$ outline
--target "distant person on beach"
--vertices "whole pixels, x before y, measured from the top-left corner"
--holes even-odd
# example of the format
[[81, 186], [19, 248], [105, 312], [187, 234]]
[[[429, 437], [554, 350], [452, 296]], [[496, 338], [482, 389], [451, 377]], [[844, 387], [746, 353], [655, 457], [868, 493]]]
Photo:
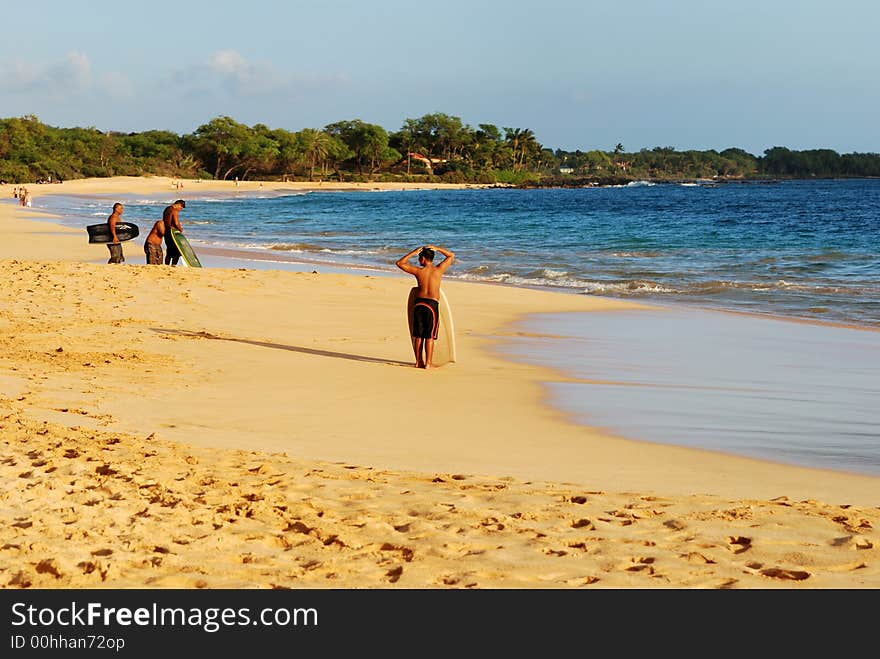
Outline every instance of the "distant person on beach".
[[166, 252], [164, 261], [165, 265], [169, 265], [176, 266], [181, 256], [180, 252], [173, 240], [172, 233], [173, 228], [183, 233], [183, 229], [179, 219], [179, 213], [181, 209], [185, 208], [186, 204], [184, 200], [178, 199], [171, 205], [165, 208], [163, 212], [164, 234], [164, 239], [166, 247]]
[[[417, 296], [412, 313], [412, 342], [417, 368], [431, 369], [432, 365], [434, 347], [439, 328], [439, 306], [441, 278], [454, 261], [454, 253], [441, 247], [426, 245], [414, 249], [397, 261], [396, 265], [403, 271], [413, 275], [416, 279], [418, 287]], [[434, 265], [435, 252], [440, 252], [445, 258], [440, 264]], [[418, 253], [418, 267], [408, 261]]]
[[118, 202], [114, 204], [111, 215], [107, 219], [111, 240], [107, 245], [110, 255], [108, 263], [123, 263], [124, 259], [122, 245], [117, 236], [116, 227], [123, 213], [124, 208], [122, 204]]
[[147, 264], [163, 265], [163, 241], [165, 234], [165, 221], [161, 219], [155, 222], [150, 232], [147, 236], [144, 244], [144, 248]]

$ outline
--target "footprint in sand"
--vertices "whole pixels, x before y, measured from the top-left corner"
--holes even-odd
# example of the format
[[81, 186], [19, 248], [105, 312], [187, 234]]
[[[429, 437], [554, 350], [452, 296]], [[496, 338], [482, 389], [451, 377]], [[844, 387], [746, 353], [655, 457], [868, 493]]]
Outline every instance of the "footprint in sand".
[[403, 573], [403, 566], [398, 566], [388, 571], [385, 576], [390, 583], [395, 583], [399, 580]]
[[833, 546], [838, 547], [848, 547], [860, 550], [872, 549], [874, 546], [873, 542], [866, 537], [862, 536], [846, 536], [834, 539], [829, 543]]
[[740, 536], [728, 536], [728, 542], [731, 546], [732, 551], [736, 554], [739, 554], [749, 550], [752, 546], [752, 542], [751, 538]]
[[656, 559], [653, 557], [635, 557], [630, 560], [630, 565], [624, 568], [626, 571], [633, 572], [648, 571], [649, 574], [654, 574], [654, 570], [653, 565]]
[[570, 526], [575, 529], [595, 530], [596, 528], [592, 521], [584, 518], [573, 521]]
[[777, 579], [801, 581], [807, 579], [812, 575], [809, 572], [797, 570], [793, 570], [775, 567], [760, 570], [760, 574], [764, 576]]
[[697, 552], [691, 552], [680, 557], [689, 563], [700, 565], [714, 564], [717, 562], [701, 553]]

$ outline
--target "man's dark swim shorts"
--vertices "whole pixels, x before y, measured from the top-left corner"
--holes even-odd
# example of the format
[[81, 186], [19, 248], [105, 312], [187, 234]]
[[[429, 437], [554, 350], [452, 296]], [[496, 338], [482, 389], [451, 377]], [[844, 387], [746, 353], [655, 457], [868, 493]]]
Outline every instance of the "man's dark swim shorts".
[[413, 337], [427, 339], [437, 339], [439, 324], [439, 301], [427, 298], [416, 298], [413, 310]]
[[182, 256], [182, 255], [173, 239], [167, 232], [164, 239], [166, 246], [166, 256], [170, 258], [178, 258]]

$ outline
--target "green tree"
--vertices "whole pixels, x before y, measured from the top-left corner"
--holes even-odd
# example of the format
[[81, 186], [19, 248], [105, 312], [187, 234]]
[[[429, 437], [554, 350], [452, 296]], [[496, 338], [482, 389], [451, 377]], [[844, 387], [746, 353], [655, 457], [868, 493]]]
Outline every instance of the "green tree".
[[374, 173], [378, 163], [382, 161], [382, 156], [388, 148], [388, 133], [381, 126], [367, 123], [359, 119], [337, 122], [324, 127], [326, 132], [336, 136], [344, 142], [354, 155], [359, 174], [363, 174], [363, 167], [367, 161], [370, 165], [370, 174]]
[[482, 123], [478, 125], [478, 130], [475, 132], [473, 142], [474, 146], [473, 157], [474, 162], [478, 169], [484, 170], [489, 169], [494, 169], [499, 167], [504, 149], [504, 140], [500, 129], [493, 124]]
[[540, 152], [542, 147], [537, 141], [533, 132], [531, 129], [510, 128], [504, 127], [505, 139], [512, 151], [512, 164], [514, 172], [520, 170], [524, 167], [527, 157], [533, 160]]
[[463, 124], [460, 118], [439, 112], [424, 115], [417, 119], [407, 119], [398, 135], [402, 135], [401, 143], [406, 151], [416, 151], [430, 158], [448, 161], [463, 159], [469, 159], [469, 151], [474, 141], [474, 132], [470, 127]]
[[229, 174], [243, 165], [242, 157], [248, 148], [248, 144], [253, 137], [253, 131], [247, 126], [236, 121], [227, 115], [213, 119], [208, 123], [198, 127], [193, 136], [191, 144], [195, 152], [207, 166], [213, 169], [213, 178], [226, 180]]
[[330, 152], [332, 137], [326, 132], [311, 128], [307, 128], [300, 131], [296, 134], [299, 142], [299, 149], [309, 169], [309, 181], [314, 180], [314, 172], [317, 165], [326, 161]]
[[[273, 131], [263, 124], [256, 124], [246, 132], [243, 146], [238, 167], [242, 172], [241, 179], [247, 179], [253, 173], [263, 176], [274, 173], [279, 155], [279, 146], [274, 137]], [[224, 179], [236, 169], [235, 167], [228, 171]]]
[[326, 159], [322, 164], [322, 175], [326, 175], [329, 167], [331, 166], [335, 169], [340, 180], [342, 180], [342, 175], [340, 169], [342, 163], [352, 158], [354, 154], [348, 147], [342, 139], [334, 135], [330, 135], [330, 140]]
[[277, 145], [278, 153], [275, 167], [276, 173], [280, 173], [286, 176], [292, 174], [295, 166], [303, 160], [302, 144], [297, 134], [283, 129], [275, 129], [272, 133], [272, 138]]
[[585, 154], [585, 161], [590, 173], [598, 172], [610, 169], [612, 165], [612, 160], [606, 152], [599, 150], [591, 150]]

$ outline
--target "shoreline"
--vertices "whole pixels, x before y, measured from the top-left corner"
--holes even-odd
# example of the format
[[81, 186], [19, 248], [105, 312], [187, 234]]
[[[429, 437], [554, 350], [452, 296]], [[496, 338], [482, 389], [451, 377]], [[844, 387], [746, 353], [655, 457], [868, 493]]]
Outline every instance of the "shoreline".
[[[214, 246], [200, 246], [199, 251], [201, 255], [218, 258], [214, 267], [228, 267], [236, 262], [248, 268], [259, 262], [277, 265], [286, 270], [316, 274], [334, 273], [342, 275], [399, 277], [399, 272], [390, 268], [386, 269], [377, 265], [342, 263], [291, 256], [286, 251], [275, 255], [265, 250]], [[622, 309], [646, 309], [672, 313], [694, 311], [703, 314], [729, 314], [734, 317], [781, 321], [798, 325], [847, 329], [871, 332], [880, 331], [878, 327], [761, 312], [711, 307], [677, 301], [645, 301], [605, 296], [583, 296], [587, 299], [604, 300], [623, 303]], [[541, 397], [545, 406], [562, 414], [572, 423], [618, 439], [683, 448], [688, 445], [681, 443], [670, 443], [654, 438], [641, 437], [630, 432], [615, 431], [590, 425], [583, 421], [587, 411], [573, 412], [551, 396], [552, 384], [560, 382], [573, 382], [596, 383], [592, 379], [582, 380], [570, 370], [544, 365], [551, 372], [541, 385], [546, 393]], [[874, 477], [873, 474], [838, 468], [832, 468], [775, 459], [771, 457], [756, 457], [719, 448], [703, 448], [691, 446], [689, 450], [703, 450], [724, 456], [764, 461], [780, 465], [822, 470], [851, 475]], [[532, 286], [489, 281], [478, 281], [451, 276], [445, 279], [447, 285], [454, 282], [555, 294], [578, 295], [576, 291], [536, 285]], [[502, 348], [494, 351], [505, 360], [514, 360], [520, 364], [528, 362], [524, 355], [505, 354]], [[523, 324], [531, 316], [537, 317], [541, 314], [528, 313], [523, 316], [510, 319], [505, 328]], [[341, 184], [335, 191], [346, 190], [358, 184]], [[292, 192], [289, 188], [268, 191]], [[461, 185], [450, 185], [446, 188], [470, 187]], [[216, 182], [222, 186], [229, 182]]]
[[[318, 259], [312, 260], [290, 256], [285, 252], [275, 255], [255, 249], [200, 246], [199, 250], [202, 255], [217, 257], [220, 269], [239, 260], [246, 268], [257, 262], [265, 262], [301, 273], [367, 276], [400, 277], [396, 270], [363, 264], [335, 263]], [[876, 333], [880, 328], [869, 326], [759, 312], [709, 307], [681, 302], [647, 301], [601, 296], [582, 296], [587, 300], [593, 299], [622, 305], [620, 309], [642, 309], [673, 313], [693, 311], [706, 314], [729, 314], [735, 317], [782, 321], [799, 325], [852, 329]], [[583, 421], [586, 412], [577, 413], [567, 409], [558, 401], [552, 400], [551, 388], [554, 383], [580, 381], [591, 384], [593, 380], [582, 380], [569, 370], [545, 365], [541, 367], [548, 371], [548, 377], [540, 384], [544, 392], [541, 397], [544, 406], [562, 415], [571, 423], [613, 438], [638, 443], [646, 443], [675, 448], [686, 448], [684, 444], [663, 442], [592, 426]], [[792, 463], [771, 458], [759, 458], [718, 448], [688, 447], [687, 450], [705, 451], [723, 456], [768, 462], [785, 467], [789, 466], [857, 476], [875, 477], [871, 474], [842, 469]], [[576, 291], [549, 287], [520, 285], [503, 282], [477, 281], [451, 276], [445, 280], [447, 286], [458, 283], [543, 293], [579, 296]], [[521, 325], [529, 318], [541, 315], [537, 313], [527, 313], [508, 320], [499, 334], [519, 334], [507, 332], [509, 328]], [[512, 360], [521, 365], [529, 362], [522, 354], [518, 358], [508, 354], [496, 344], [494, 352], [506, 361]], [[345, 190], [365, 184], [340, 184], [334, 191]], [[462, 185], [449, 185], [438, 187], [455, 188], [469, 187]], [[155, 182], [151, 180], [147, 188], [152, 191]], [[290, 192], [291, 189], [280, 188], [276, 191]], [[229, 182], [214, 182], [224, 187]], [[102, 181], [98, 179], [87, 186]], [[420, 184], [412, 184], [422, 189]]]
[[[234, 261], [246, 261], [276, 263], [283, 266], [324, 267], [336, 272], [374, 272], [378, 274], [397, 275], [395, 268], [378, 265], [341, 262], [293, 255], [284, 249], [274, 252], [270, 249], [217, 245], [195, 241], [200, 253]], [[643, 299], [590, 294], [585, 296], [601, 299], [616, 300], [637, 305], [673, 309], [691, 309], [811, 325], [875, 332], [880, 332], [880, 326], [870, 324], [791, 315], [784, 315], [768, 311], [754, 311], [721, 306], [711, 306], [695, 301]], [[517, 187], [482, 184], [452, 184], [384, 183], [371, 188], [365, 183], [334, 183], [325, 188], [313, 187], [314, 183], [298, 182], [298, 188], [285, 187], [295, 183], [267, 182], [262, 192], [271, 193], [351, 192], [462, 189], [505, 187]], [[142, 179], [135, 177], [117, 177], [113, 179], [88, 179], [85, 185], [98, 198], [111, 197], [111, 191], [95, 192], [102, 189], [100, 183], [105, 180], [111, 180], [115, 186], [132, 184], [128, 181], [148, 182], [144, 189], [156, 199], [165, 192], [156, 189], [172, 179], [159, 177]], [[581, 296], [577, 289], [464, 278], [460, 276], [450, 275], [446, 280]], [[257, 181], [249, 182], [250, 189], [228, 190], [229, 181], [206, 181], [212, 194], [234, 197], [247, 193], [260, 192]], [[85, 193], [60, 190], [62, 184], [46, 184], [48, 195], [91, 196]], [[67, 228], [59, 216], [43, 214], [47, 218], [59, 217], [58, 225]], [[0, 185], [0, 198], [6, 197], [4, 188]], [[170, 200], [176, 193], [166, 195]], [[14, 186], [6, 184], [10, 191]]]
[[522, 320], [516, 327], [522, 330], [498, 351], [502, 356], [563, 370], [569, 380], [548, 383], [552, 405], [569, 413], [571, 419], [615, 436], [666, 445], [685, 446], [775, 462], [880, 477], [880, 452], [870, 440], [880, 429], [873, 404], [880, 344], [877, 334], [807, 323], [785, 323], [773, 318], [727, 314], [692, 308], [652, 308], [571, 315], [564, 313]]
[[[37, 586], [260, 587], [502, 587], [877, 587], [879, 580], [880, 479], [620, 439], [571, 421], [548, 404], [546, 382], [566, 380], [559, 372], [500, 359], [492, 349], [526, 314], [642, 308], [653, 305], [451, 280], [443, 285], [456, 312], [460, 362], [428, 374], [413, 368], [400, 301], [410, 286], [407, 277], [258, 270], [107, 266], [76, 230], [63, 231], [31, 212], [0, 205], [0, 265], [7, 281], [0, 324], [13, 340], [0, 360], [2, 475], [12, 484], [0, 503], [14, 537], [0, 553], [11, 568], [0, 568], [0, 584], [9, 587]], [[433, 400], [427, 426], [423, 401]], [[789, 540], [777, 542], [781, 524]]]

